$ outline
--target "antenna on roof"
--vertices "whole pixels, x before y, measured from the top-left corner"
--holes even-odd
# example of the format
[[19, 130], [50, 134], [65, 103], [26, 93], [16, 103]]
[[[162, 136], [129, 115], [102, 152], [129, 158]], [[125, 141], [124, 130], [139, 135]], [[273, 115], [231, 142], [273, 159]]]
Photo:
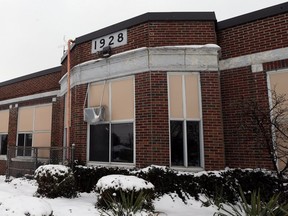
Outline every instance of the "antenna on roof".
[[67, 50], [66, 45], [67, 47], [68, 39], [67, 41], [65, 34], [63, 37], [63, 41], [64, 43], [58, 46], [58, 48], [62, 48], [63, 50], [63, 56], [65, 54]]

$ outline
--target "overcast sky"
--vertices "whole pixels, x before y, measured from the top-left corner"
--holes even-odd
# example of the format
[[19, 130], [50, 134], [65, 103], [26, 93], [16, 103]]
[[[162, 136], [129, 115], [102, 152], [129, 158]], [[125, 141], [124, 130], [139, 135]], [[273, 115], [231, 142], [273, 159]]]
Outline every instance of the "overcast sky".
[[287, 2], [282, 0], [183, 0], [82, 0], [0, 0], [0, 41], [1, 45], [0, 60], [0, 82], [60, 65], [60, 61], [63, 53], [63, 46], [68, 39], [72, 39], [142, 14], [148, 12], [200, 11], [214, 11], [217, 19], [219, 21], [285, 2]]

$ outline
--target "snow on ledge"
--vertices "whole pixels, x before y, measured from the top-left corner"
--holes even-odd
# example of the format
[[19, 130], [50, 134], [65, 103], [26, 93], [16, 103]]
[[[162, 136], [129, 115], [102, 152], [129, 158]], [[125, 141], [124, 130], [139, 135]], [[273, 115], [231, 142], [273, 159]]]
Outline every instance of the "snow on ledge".
[[100, 190], [100, 193], [108, 189], [112, 188], [116, 190], [121, 188], [123, 190], [132, 190], [139, 191], [143, 189], [154, 189], [154, 185], [151, 183], [135, 176], [117, 175], [107, 175], [98, 180], [96, 187], [97, 190]]

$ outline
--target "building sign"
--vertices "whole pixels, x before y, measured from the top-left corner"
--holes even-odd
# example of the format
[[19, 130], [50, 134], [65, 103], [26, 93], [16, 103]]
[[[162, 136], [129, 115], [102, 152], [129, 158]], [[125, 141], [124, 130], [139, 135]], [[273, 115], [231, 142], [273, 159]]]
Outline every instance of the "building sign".
[[102, 51], [104, 47], [110, 46], [111, 48], [121, 46], [127, 44], [127, 29], [121, 31], [107, 35], [103, 37], [92, 40], [92, 53], [95, 53], [99, 51]]

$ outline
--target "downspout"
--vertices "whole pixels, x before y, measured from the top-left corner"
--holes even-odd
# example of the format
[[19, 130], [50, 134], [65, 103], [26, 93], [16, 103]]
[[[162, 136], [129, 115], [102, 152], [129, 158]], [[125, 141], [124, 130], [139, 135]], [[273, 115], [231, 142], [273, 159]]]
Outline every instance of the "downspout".
[[[67, 80], [67, 124], [66, 143], [67, 149], [70, 145], [70, 136], [71, 118], [71, 92], [70, 75], [70, 55], [70, 51], [71, 47], [70, 46], [74, 41], [70, 39], [69, 38], [67, 45]], [[68, 152], [70, 151], [67, 151], [67, 159], [69, 154]]]

